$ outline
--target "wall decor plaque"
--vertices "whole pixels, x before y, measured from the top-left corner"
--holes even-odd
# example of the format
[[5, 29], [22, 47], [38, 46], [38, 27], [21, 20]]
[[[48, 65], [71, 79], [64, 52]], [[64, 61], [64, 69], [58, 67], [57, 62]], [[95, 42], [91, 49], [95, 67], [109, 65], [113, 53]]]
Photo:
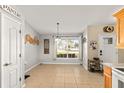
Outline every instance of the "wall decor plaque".
[[25, 44], [29, 43], [30, 44], [35, 45], [39, 45], [40, 43], [40, 41], [37, 36], [34, 36], [34, 37], [29, 34], [26, 34], [25, 37]]
[[49, 54], [49, 39], [44, 39], [44, 54]]
[[11, 14], [12, 15], [17, 16], [15, 17], [21, 18], [21, 14], [20, 13], [19, 14], [17, 10], [8, 5], [0, 5], [0, 9], [1, 9]]
[[104, 28], [103, 26], [103, 31], [109, 33], [113, 32], [114, 31], [114, 27], [112, 26], [105, 26]]

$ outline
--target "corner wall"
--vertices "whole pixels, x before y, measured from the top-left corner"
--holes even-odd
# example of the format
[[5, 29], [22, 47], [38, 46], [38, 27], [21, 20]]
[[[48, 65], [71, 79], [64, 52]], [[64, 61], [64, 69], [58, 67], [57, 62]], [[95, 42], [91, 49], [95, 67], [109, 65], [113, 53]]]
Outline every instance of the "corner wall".
[[[25, 65], [25, 71], [27, 72], [28, 71], [33, 67], [40, 63], [40, 45], [34, 45], [27, 43], [24, 45], [24, 53], [25, 57], [24, 55]], [[40, 34], [35, 30], [26, 22], [25, 23], [25, 29], [24, 36], [27, 34], [31, 35], [33, 38], [35, 36], [39, 38], [40, 40]]]
[[[99, 37], [100, 35], [106, 35], [109, 36], [109, 35], [114, 35], [116, 37], [116, 28], [115, 25], [111, 25], [111, 26], [114, 26], [114, 32], [111, 33], [105, 33], [105, 32], [103, 32], [103, 27], [107, 25], [93, 25], [93, 26], [88, 26], [88, 37], [90, 40], [96, 40], [96, 41], [99, 40]], [[123, 56], [124, 55], [124, 49], [116, 49], [116, 45], [115, 45], [115, 49], [117, 50], [117, 63], [124, 63], [124, 57]], [[88, 55], [89, 55], [89, 59], [91, 59], [95, 55], [95, 56], [100, 56], [98, 55], [99, 51], [97, 50], [96, 51], [93, 51], [91, 49], [89, 49], [89, 52]], [[99, 47], [99, 44], [98, 47]], [[93, 31], [91, 32], [91, 31]], [[92, 33], [92, 32], [94, 32]]]
[[[103, 27], [107, 26], [110, 24], [107, 24], [103, 25], [94, 25], [88, 26], [88, 40], [89, 38], [88, 43], [88, 51], [89, 51], [88, 55], [89, 59], [92, 59], [94, 57], [99, 57], [99, 51], [100, 45], [99, 47], [100, 43], [100, 39], [99, 41], [100, 38], [98, 37], [103, 36], [108, 36], [112, 35], [115, 36], [115, 30], [111, 33], [107, 33], [103, 32]], [[96, 50], [92, 50], [90, 47], [90, 41], [93, 41], [91, 40], [96, 41], [97, 41], [97, 49]], [[109, 26], [114, 26], [116, 25], [112, 25], [112, 24]]]
[[[111, 33], [107, 33], [103, 32], [103, 28], [104, 26], [108, 26], [109, 24], [105, 24], [101, 25], [89, 25], [83, 29], [83, 37], [86, 37], [87, 39], [88, 40], [84, 43], [83, 48], [83, 65], [87, 70], [88, 66], [88, 59], [92, 60], [94, 56], [95, 57], [99, 57], [99, 46], [100, 48], [99, 43], [99, 37], [103, 35], [107, 35], [107, 36], [111, 35], [115, 35], [115, 31]], [[97, 41], [97, 49], [95, 50], [91, 49], [90, 46], [90, 41]], [[110, 26], [115, 26], [112, 24], [111, 23]]]
[[83, 31], [83, 38], [86, 38], [86, 41], [82, 43], [84, 44], [82, 45], [83, 47], [83, 55], [82, 53], [83, 59], [83, 63], [82, 63], [84, 68], [87, 69], [88, 69], [88, 41], [87, 43], [88, 39], [88, 35], [87, 26]]

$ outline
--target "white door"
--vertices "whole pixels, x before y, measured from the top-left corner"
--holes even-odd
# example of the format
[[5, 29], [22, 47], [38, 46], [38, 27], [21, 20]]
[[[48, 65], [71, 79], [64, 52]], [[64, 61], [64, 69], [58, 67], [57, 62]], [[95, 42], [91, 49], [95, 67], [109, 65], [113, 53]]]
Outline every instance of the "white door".
[[21, 49], [20, 44], [21, 46], [20, 42], [21, 44], [20, 39], [21, 41], [20, 36], [21, 38], [20, 32], [21, 24], [15, 20], [8, 17], [4, 15], [3, 14], [2, 20], [2, 24], [3, 22], [2, 27], [2, 87], [9, 88], [21, 87], [20, 86], [20, 59], [21, 59], [19, 55], [20, 55], [20, 47]]
[[117, 60], [117, 49], [115, 47], [116, 43], [116, 39], [115, 36], [100, 36], [99, 41], [100, 39], [99, 43], [100, 47], [99, 54], [101, 60], [105, 63], [110, 63], [118, 61]]

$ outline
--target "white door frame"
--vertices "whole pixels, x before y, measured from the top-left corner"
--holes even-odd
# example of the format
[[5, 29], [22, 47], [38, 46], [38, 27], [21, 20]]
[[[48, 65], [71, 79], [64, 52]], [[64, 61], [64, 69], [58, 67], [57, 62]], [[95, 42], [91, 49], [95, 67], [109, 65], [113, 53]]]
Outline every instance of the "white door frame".
[[[0, 13], [0, 24], [1, 22], [0, 27], [0, 31], [1, 29], [0, 33], [0, 37], [2, 41], [2, 34], [1, 34], [3, 30], [2, 23], [3, 25], [4, 21], [2, 21], [4, 16], [9, 18], [11, 20], [20, 24], [20, 31], [22, 28], [22, 24], [21, 26], [22, 22], [21, 21], [13, 17], [8, 14]], [[0, 84], [1, 82], [0, 87], [3, 87], [3, 80], [4, 78], [2, 70], [3, 71], [2, 67], [3, 69], [2, 65], [3, 67], [2, 57], [0, 57], [1, 60], [0, 61], [1, 61], [0, 66], [0, 73], [1, 71], [0, 76]], [[22, 74], [22, 67], [23, 61], [22, 63], [22, 58], [20, 58], [20, 73], [19, 77], [23, 78], [21, 77], [23, 77]], [[20, 35], [20, 52], [22, 55], [22, 35]], [[0, 43], [0, 49], [2, 50], [1, 44], [1, 40]], [[21, 85], [22, 83], [21, 82], [23, 81], [21, 81], [19, 87], [23, 86]], [[2, 52], [1, 50], [0, 52]]]

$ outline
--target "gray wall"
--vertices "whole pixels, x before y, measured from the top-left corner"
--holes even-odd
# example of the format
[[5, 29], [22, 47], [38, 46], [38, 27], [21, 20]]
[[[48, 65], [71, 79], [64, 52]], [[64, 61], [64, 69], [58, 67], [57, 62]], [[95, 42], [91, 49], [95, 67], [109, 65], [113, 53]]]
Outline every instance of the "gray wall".
[[[25, 65], [25, 69], [26, 71], [32, 67], [33, 66], [38, 65], [36, 64], [40, 63], [40, 44], [39, 46], [37, 45], [33, 45], [28, 43], [24, 45], [24, 53], [25, 57], [24, 55]], [[37, 36], [40, 40], [40, 35], [37, 31], [36, 33], [36, 29], [35, 31], [26, 21], [25, 23], [25, 30], [24, 34], [27, 35], [25, 34], [29, 34], [34, 37], [35, 36]]]
[[[111, 33], [107, 33], [103, 32], [103, 27], [107, 25], [110, 25], [108, 24], [103, 25], [105, 24], [101, 25], [89, 25], [83, 29], [83, 36], [87, 38], [87, 40], [83, 45], [83, 64], [86, 69], [87, 69], [88, 59], [90, 59], [90, 60], [94, 58], [92, 57], [99, 57], [99, 44], [100, 46], [99, 42], [100, 44], [99, 40], [99, 36], [105, 35], [109, 36], [107, 35], [115, 35], [115, 31]], [[96, 50], [92, 50], [90, 47], [90, 41], [93, 41], [91, 40], [96, 41], [97, 41], [97, 49]], [[114, 26], [113, 24], [112, 26]]]

